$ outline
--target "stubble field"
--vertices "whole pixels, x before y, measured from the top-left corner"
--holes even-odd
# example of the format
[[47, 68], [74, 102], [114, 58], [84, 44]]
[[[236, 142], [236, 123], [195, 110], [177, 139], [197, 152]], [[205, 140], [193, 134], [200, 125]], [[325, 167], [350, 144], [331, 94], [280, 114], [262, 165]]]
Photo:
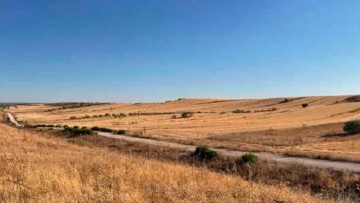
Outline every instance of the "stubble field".
[[25, 129], [17, 129], [0, 123], [0, 158], [1, 162], [0, 169], [0, 202], [136, 202], [280, 202], [326, 202], [311, 196], [307, 193], [290, 189], [284, 186], [273, 186], [246, 181], [238, 177], [211, 172], [205, 169], [158, 161], [132, 155], [121, 154], [102, 148], [71, 145], [63, 139], [44, 132], [37, 132]]
[[[250, 151], [263, 151], [316, 158], [343, 160], [360, 162], [360, 135], [343, 136], [342, 126], [345, 121], [360, 119], [360, 99], [356, 96], [347, 95], [345, 96], [328, 96], [289, 98], [233, 100], [208, 99], [184, 99], [158, 103], [112, 104], [43, 104], [19, 105], [10, 109], [20, 121], [30, 124], [53, 124], [85, 126], [90, 127], [96, 126], [127, 130], [129, 135], [146, 137], [183, 143]], [[184, 118], [180, 115], [185, 112], [191, 112], [192, 116]], [[306, 103], [309, 106], [303, 107]]]

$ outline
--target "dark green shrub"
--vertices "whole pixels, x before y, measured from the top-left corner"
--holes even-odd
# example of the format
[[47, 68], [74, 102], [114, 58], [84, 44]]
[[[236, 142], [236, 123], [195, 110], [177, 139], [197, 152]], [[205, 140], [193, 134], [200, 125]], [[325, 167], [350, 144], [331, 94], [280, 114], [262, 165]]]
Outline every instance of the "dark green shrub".
[[59, 124], [54, 127], [58, 128], [61, 128], [63, 126]]
[[218, 157], [218, 156], [217, 152], [211, 149], [206, 146], [200, 146], [198, 147], [197, 147], [193, 155], [197, 158], [201, 160], [212, 160]]
[[306, 103], [303, 103], [302, 106], [304, 108], [308, 107], [310, 105]]
[[231, 112], [233, 113], [249, 113], [252, 111], [248, 110], [237, 109], [233, 111]]
[[95, 126], [96, 127], [92, 127], [91, 130], [95, 131], [106, 132], [113, 132], [113, 130], [108, 128], [99, 127]]
[[343, 129], [344, 131], [349, 133], [352, 134], [360, 133], [360, 120], [352, 120], [354, 121], [349, 121], [345, 123]]
[[76, 129], [79, 129], [79, 126], [75, 126], [72, 128]]
[[126, 130], [120, 130], [116, 131], [116, 134], [122, 135], [126, 134]]
[[181, 115], [182, 118], [189, 118], [193, 116], [193, 112], [183, 112]]
[[48, 126], [45, 124], [36, 124], [38, 125], [33, 125], [33, 128], [46, 127]]
[[64, 128], [63, 132], [67, 134], [69, 134], [69, 135], [74, 137], [75, 136], [90, 135], [92, 134], [92, 131], [90, 129], [86, 129], [72, 128], [66, 127], [68, 128]]
[[113, 132], [113, 130], [109, 128], [100, 128], [99, 131], [106, 132]]
[[244, 154], [241, 158], [241, 160], [245, 163], [256, 163], [258, 159], [257, 155], [256, 155], [252, 153], [246, 153], [248, 154]]
[[76, 116], [71, 116], [70, 119], [73, 120], [77, 118]]
[[110, 115], [111, 114], [107, 113], [103, 115], [106, 117], [110, 117]]
[[284, 100], [279, 102], [280, 104], [283, 103], [287, 103], [291, 101], [290, 99], [285, 98]]
[[84, 126], [80, 129], [88, 129], [86, 128], [88, 127]]
[[360, 95], [355, 95], [357, 96], [352, 96], [345, 99], [343, 100], [346, 102], [360, 102]]
[[90, 129], [94, 131], [99, 131], [99, 127], [95, 126]]

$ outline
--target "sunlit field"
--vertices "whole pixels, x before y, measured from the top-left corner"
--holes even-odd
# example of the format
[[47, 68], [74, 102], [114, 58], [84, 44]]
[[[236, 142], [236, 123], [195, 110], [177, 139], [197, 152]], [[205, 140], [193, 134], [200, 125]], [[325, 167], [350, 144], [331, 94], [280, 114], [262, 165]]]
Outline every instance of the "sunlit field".
[[[204, 145], [241, 150], [274, 152], [292, 155], [351, 161], [360, 161], [360, 135], [342, 136], [343, 122], [360, 118], [360, 103], [357, 96], [322, 96], [320, 97], [284, 98], [264, 99], [238, 100], [190, 99], [182, 99], [160, 103], [112, 104], [89, 104], [85, 105], [63, 104], [43, 104], [19, 105], [10, 109], [20, 121], [29, 124], [62, 124], [92, 127], [96, 126], [127, 130], [129, 135], [139, 136], [197, 145]], [[183, 118], [181, 113], [190, 112], [190, 116]]]
[[130, 154], [124, 155], [102, 148], [94, 147], [82, 147], [67, 143], [64, 139], [55, 137], [51, 134], [18, 129], [0, 123], [0, 157], [1, 161], [0, 170], [0, 202], [135, 202], [276, 202], [323, 202], [324, 200], [317, 199], [304, 192], [292, 190], [283, 186], [273, 186], [245, 181], [238, 177], [211, 172], [204, 169], [147, 159]]

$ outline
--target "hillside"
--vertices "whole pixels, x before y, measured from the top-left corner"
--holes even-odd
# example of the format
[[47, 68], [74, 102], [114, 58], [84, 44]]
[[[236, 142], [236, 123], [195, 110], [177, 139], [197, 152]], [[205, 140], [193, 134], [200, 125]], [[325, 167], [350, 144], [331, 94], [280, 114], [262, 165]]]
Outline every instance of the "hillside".
[[[57, 104], [45, 105], [41, 104], [29, 105], [21, 105], [10, 108], [19, 120], [29, 124], [51, 124], [74, 125], [91, 127], [98, 126], [126, 130], [130, 135], [147, 137], [158, 139], [197, 145], [205, 145], [250, 151], [263, 151], [288, 154], [299, 156], [318, 157], [328, 159], [344, 160], [360, 162], [360, 136], [356, 135], [348, 137], [340, 136], [326, 136], [332, 134], [336, 135], [342, 133], [343, 122], [360, 118], [360, 102], [356, 101], [357, 96], [347, 95], [343, 96], [326, 96], [286, 98], [229, 100], [209, 99], [184, 99], [159, 103], [111, 104], [91, 104], [82, 106], [71, 104]], [[181, 118], [182, 112], [194, 112], [190, 118]], [[303, 104], [308, 104], [304, 109]]]
[[84, 202], [272, 202], [276, 201], [305, 202], [323, 202], [299, 191], [294, 191], [282, 186], [272, 186], [248, 182], [234, 176], [222, 175], [202, 169], [146, 159], [130, 155], [123, 155], [100, 148], [94, 147], [90, 148], [77, 146], [67, 143], [63, 139], [54, 137], [49, 134], [16, 129], [0, 123], [0, 157], [1, 161], [0, 170], [0, 202], [67, 202], [71, 201]]

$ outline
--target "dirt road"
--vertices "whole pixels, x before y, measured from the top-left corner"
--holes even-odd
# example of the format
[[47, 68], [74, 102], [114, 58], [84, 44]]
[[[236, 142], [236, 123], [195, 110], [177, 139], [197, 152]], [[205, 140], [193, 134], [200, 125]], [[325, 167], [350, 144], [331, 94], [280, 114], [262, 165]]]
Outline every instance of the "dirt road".
[[[336, 161], [323, 160], [306, 158], [295, 157], [291, 157], [278, 154], [266, 153], [254, 153], [261, 159], [273, 161], [286, 164], [287, 163], [295, 163], [307, 166], [343, 171], [360, 172], [360, 163]], [[124, 135], [117, 135], [110, 133], [101, 132], [97, 132], [100, 136], [132, 142], [142, 143], [152, 145], [168, 147], [180, 149], [188, 151], [195, 151], [196, 146], [192, 145], [188, 145], [171, 142], [151, 139], [145, 138], [141, 138]], [[211, 148], [216, 151], [221, 155], [231, 157], [240, 157], [245, 154], [250, 152], [230, 150], [215, 148]], [[5, 112], [12, 123], [18, 127], [22, 127], [22, 125], [18, 123], [12, 114], [5, 109]]]
[[8, 113], [8, 109], [6, 109], [4, 110], [7, 117], [15, 126], [19, 127], [23, 127], [24, 126], [19, 123], [18, 122], [13, 115], [9, 112]]
[[[291, 157], [277, 154], [265, 153], [255, 153], [260, 159], [264, 159], [268, 160], [283, 163], [295, 163], [313, 167], [326, 168], [343, 171], [346, 170], [354, 172], [360, 172], [360, 164], [358, 163], [346, 162], [336, 161], [322, 160], [306, 158], [295, 157]], [[191, 145], [187, 145], [165, 141], [156, 140], [152, 139], [144, 138], [132, 137], [124, 135], [116, 135], [111, 133], [99, 132], [98, 131], [98, 135], [110, 138], [118, 139], [133, 142], [143, 143], [152, 145], [169, 147], [181, 149], [189, 151], [195, 151], [196, 146]], [[240, 157], [245, 154], [250, 152], [230, 150], [214, 148], [211, 148], [216, 151], [220, 154], [224, 156], [235, 157]]]

